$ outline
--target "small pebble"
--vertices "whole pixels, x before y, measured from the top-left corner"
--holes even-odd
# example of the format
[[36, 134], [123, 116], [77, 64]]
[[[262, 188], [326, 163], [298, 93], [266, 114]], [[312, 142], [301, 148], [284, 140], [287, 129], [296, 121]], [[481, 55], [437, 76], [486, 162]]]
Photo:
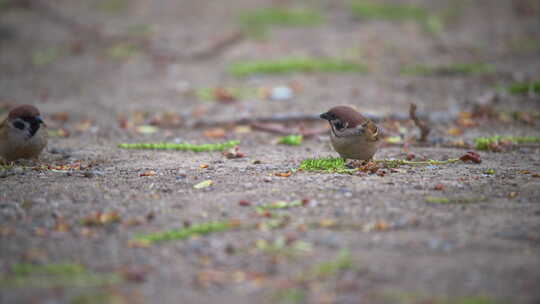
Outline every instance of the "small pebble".
[[15, 167], [11, 169], [11, 172], [14, 174], [20, 174], [24, 173], [24, 169], [20, 167]]
[[270, 95], [270, 100], [282, 101], [291, 99], [293, 97], [293, 93], [292, 89], [286, 86], [279, 86], [272, 88]]

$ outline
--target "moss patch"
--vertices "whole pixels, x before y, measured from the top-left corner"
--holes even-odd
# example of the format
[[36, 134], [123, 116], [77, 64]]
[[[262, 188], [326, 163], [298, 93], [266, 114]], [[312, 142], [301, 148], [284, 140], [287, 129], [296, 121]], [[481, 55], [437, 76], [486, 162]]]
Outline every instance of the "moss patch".
[[306, 9], [294, 9], [272, 8], [262, 8], [264, 9], [255, 10], [243, 13], [238, 18], [238, 22], [243, 30], [249, 34], [256, 37], [262, 37], [266, 35], [269, 27], [274, 26], [312, 26], [322, 23], [323, 18], [322, 18], [321, 14], [315, 11]]
[[188, 151], [199, 152], [222, 151], [231, 148], [239, 144], [239, 141], [228, 141], [228, 142], [212, 144], [204, 144], [198, 145], [186, 143], [178, 143], [180, 144], [172, 143], [122, 143], [118, 145], [119, 148], [128, 149], [158, 150], [173, 150]]
[[528, 82], [516, 83], [512, 84], [506, 88], [507, 91], [512, 94], [517, 95], [522, 95], [530, 93], [540, 94], [540, 81], [536, 81], [532, 82]]
[[224, 221], [220, 222], [212, 222], [197, 224], [195, 224], [189, 227], [167, 230], [169, 231], [147, 234], [137, 236], [132, 240], [140, 244], [149, 245], [158, 242], [174, 240], [183, 240], [195, 236], [205, 235], [217, 232], [229, 230], [238, 227], [238, 223], [236, 223], [229, 221]]
[[312, 159], [306, 159], [302, 161], [299, 167], [300, 170], [309, 171], [321, 171], [341, 173], [351, 173], [355, 171], [354, 169], [350, 169], [345, 166], [345, 160], [341, 158], [314, 158]]
[[47, 48], [35, 50], [32, 54], [32, 64], [37, 67], [49, 65], [50, 64], [57, 60], [59, 57], [63, 55], [64, 51], [57, 47], [49, 47]]
[[336, 258], [330, 261], [320, 263], [315, 265], [309, 270], [307, 275], [310, 277], [319, 278], [324, 278], [335, 275], [342, 271], [353, 268], [353, 264], [349, 252], [345, 250], [341, 250]]
[[25, 263], [20, 263], [12, 266], [10, 274], [0, 277], [0, 286], [7, 287], [28, 287], [49, 288], [59, 286], [88, 287], [109, 285], [118, 283], [122, 281], [121, 277], [116, 274], [104, 274], [94, 273], [89, 271], [81, 265], [68, 263], [51, 264], [37, 265]]
[[360, 18], [370, 19], [402, 21], [410, 20], [415, 21], [422, 25], [428, 32], [435, 33], [441, 32], [444, 26], [442, 19], [438, 16], [430, 13], [424, 8], [411, 5], [382, 3], [371, 1], [354, 1], [351, 5], [351, 10], [354, 15]]
[[125, 42], [121, 42], [112, 46], [107, 49], [106, 53], [111, 59], [118, 60], [124, 60], [134, 55], [139, 52], [139, 48], [137, 45], [130, 43]]
[[498, 150], [498, 147], [510, 144], [512, 145], [521, 144], [540, 143], [540, 136], [504, 136], [496, 135], [489, 137], [480, 137], [474, 139], [475, 148], [478, 150]]
[[287, 136], [281, 137], [278, 142], [281, 144], [284, 144], [293, 146], [297, 146], [301, 144], [303, 139], [303, 136], [301, 135], [289, 135]]
[[359, 72], [363, 72], [367, 71], [367, 67], [358, 63], [334, 58], [321, 58], [297, 57], [295, 58], [286, 58], [275, 60], [259, 60], [233, 63], [228, 68], [229, 73], [235, 76], [240, 77], [259, 74], [284, 74], [302, 72]]
[[275, 294], [274, 299], [276, 303], [303, 303], [306, 297], [306, 291], [301, 288], [285, 288], [287, 289], [281, 290]]
[[467, 204], [474, 203], [483, 202], [487, 201], [487, 198], [483, 196], [477, 197], [453, 197], [449, 198], [445, 197], [441, 197], [427, 196], [425, 199], [426, 202], [432, 204]]

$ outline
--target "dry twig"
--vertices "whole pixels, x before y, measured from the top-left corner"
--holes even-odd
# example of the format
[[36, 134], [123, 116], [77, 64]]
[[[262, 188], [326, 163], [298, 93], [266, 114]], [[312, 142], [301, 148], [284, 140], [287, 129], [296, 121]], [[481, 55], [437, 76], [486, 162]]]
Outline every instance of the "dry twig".
[[425, 122], [420, 120], [416, 115], [416, 111], [417, 107], [415, 103], [411, 103], [409, 113], [410, 119], [413, 120], [415, 125], [419, 128], [420, 132], [420, 136], [419, 141], [421, 142], [425, 142], [431, 130], [431, 129]]

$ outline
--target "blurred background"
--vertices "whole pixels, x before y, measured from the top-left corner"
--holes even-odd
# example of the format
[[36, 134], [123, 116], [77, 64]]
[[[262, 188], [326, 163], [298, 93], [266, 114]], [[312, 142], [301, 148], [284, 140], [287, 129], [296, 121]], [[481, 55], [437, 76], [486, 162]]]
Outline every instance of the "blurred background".
[[111, 0], [78, 1], [0, 0], [0, 104], [4, 110], [13, 104], [36, 103], [45, 113], [66, 112], [73, 116], [92, 117], [99, 125], [117, 129], [119, 116], [135, 111], [166, 112], [176, 117], [176, 124], [187, 125], [199, 119], [218, 120], [276, 113], [318, 113], [336, 104], [354, 104], [363, 112], [378, 114], [407, 112], [408, 103], [417, 102], [424, 111], [455, 111], [467, 102], [514, 82], [530, 81], [538, 78], [540, 67], [540, 2], [534, 0], [378, 1], [267, 0], [203, 1], [185, 0], [181, 1]]

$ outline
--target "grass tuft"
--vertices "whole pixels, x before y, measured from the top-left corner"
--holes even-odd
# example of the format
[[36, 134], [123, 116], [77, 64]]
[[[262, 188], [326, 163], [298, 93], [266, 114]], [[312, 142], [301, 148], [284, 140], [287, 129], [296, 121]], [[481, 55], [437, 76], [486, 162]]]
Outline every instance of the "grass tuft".
[[340, 250], [338, 256], [333, 260], [317, 264], [309, 271], [309, 276], [318, 278], [322, 278], [331, 276], [335, 275], [344, 270], [350, 269], [354, 266], [349, 253], [347, 250]]
[[276, 303], [303, 303], [306, 297], [306, 292], [304, 289], [300, 288], [286, 288], [286, 289], [278, 291], [274, 297]]
[[487, 198], [483, 196], [475, 197], [451, 197], [453, 198], [441, 197], [428, 196], [426, 197], [425, 198], [425, 202], [432, 204], [467, 204], [483, 202], [487, 201]]
[[299, 167], [300, 170], [309, 171], [323, 171], [341, 173], [350, 173], [356, 170], [352, 169], [348, 169], [345, 165], [345, 160], [341, 158], [315, 158], [313, 159], [306, 159], [302, 161]]
[[204, 144], [198, 145], [186, 143], [126, 143], [122, 143], [118, 145], [119, 148], [128, 149], [158, 150], [174, 150], [187, 151], [200, 152], [221, 151], [237, 146], [239, 143], [239, 141], [228, 141], [223, 143], [209, 144]]
[[286, 209], [295, 207], [299, 207], [304, 205], [302, 201], [300, 200], [295, 200], [291, 202], [281, 201], [277, 201], [272, 203], [259, 206], [256, 207], [256, 210], [260, 213], [261, 213], [269, 209]]
[[21, 263], [11, 266], [11, 275], [0, 276], [0, 286], [19, 287], [33, 287], [48, 288], [58, 286], [73, 286], [80, 287], [101, 286], [115, 284], [122, 281], [121, 277], [116, 274], [99, 274], [91, 272], [82, 266], [77, 264], [65, 263], [37, 265], [26, 263]]
[[387, 20], [400, 21], [413, 20], [420, 24], [429, 32], [437, 34], [441, 32], [444, 26], [442, 19], [438, 16], [430, 13], [424, 8], [411, 5], [382, 3], [371, 1], [367, 1], [356, 1], [351, 4], [351, 10], [354, 15], [360, 18], [379, 20]]
[[48, 65], [52, 63], [58, 59], [63, 53], [64, 52], [60, 49], [56, 47], [48, 47], [50, 48], [39, 49], [33, 52], [31, 60], [33, 65], [38, 67]]
[[516, 95], [522, 95], [531, 93], [540, 94], [540, 81], [535, 81], [533, 82], [529, 82], [515, 83], [511, 85], [506, 88], [509, 93]]
[[252, 36], [257, 37], [264, 37], [271, 26], [311, 26], [321, 24], [323, 19], [320, 13], [311, 10], [303, 9], [264, 8], [262, 9], [242, 13], [238, 18], [238, 22], [245, 31]]
[[504, 145], [512, 144], [514, 145], [519, 144], [540, 143], [540, 136], [504, 136], [497, 135], [489, 137], [480, 137], [474, 139], [475, 148], [478, 150], [492, 150], [497, 147]]
[[195, 236], [206, 235], [211, 233], [229, 230], [238, 227], [238, 223], [233, 222], [229, 221], [224, 221], [220, 222], [210, 222], [192, 225], [192, 226], [183, 228], [173, 229], [163, 232], [154, 233], [136, 236], [134, 239], [135, 242], [143, 244], [148, 245], [158, 242], [174, 240], [183, 240]]
[[446, 76], [469, 75], [474, 75], [491, 73], [495, 70], [492, 65], [481, 63], [456, 63], [448, 65], [433, 66], [427, 65], [416, 65], [405, 67], [401, 69], [401, 74], [406, 75], [436, 76]]
[[292, 134], [280, 138], [278, 142], [281, 144], [284, 144], [293, 146], [297, 146], [301, 144], [303, 139], [303, 136], [301, 135], [292, 135]]
[[137, 45], [130, 43], [125, 42], [121, 42], [112, 46], [107, 49], [106, 53], [111, 59], [121, 61], [119, 60], [124, 60], [134, 55], [139, 52], [139, 48]]
[[334, 58], [322, 58], [294, 57], [292, 58], [284, 58], [277, 60], [261, 60], [241, 62], [231, 64], [228, 69], [229, 73], [238, 77], [242, 77], [257, 74], [283, 74], [299, 72], [367, 72], [367, 67], [358, 63]]

